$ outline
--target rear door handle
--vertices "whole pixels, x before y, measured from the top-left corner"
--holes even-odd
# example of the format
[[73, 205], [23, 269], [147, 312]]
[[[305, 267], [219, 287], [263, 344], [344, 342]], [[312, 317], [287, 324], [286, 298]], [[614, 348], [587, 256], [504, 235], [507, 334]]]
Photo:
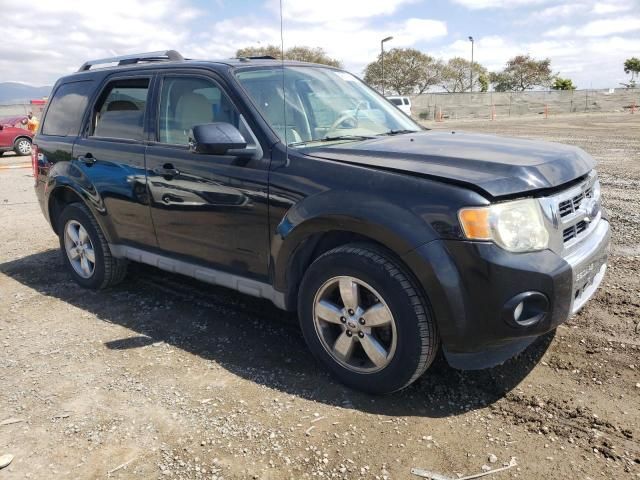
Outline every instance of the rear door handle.
[[175, 168], [172, 164], [168, 163], [161, 166], [163, 167], [158, 167], [154, 169], [153, 170], [154, 173], [163, 176], [176, 176], [180, 174], [179, 170]]
[[78, 156], [77, 160], [87, 165], [92, 165], [96, 163], [96, 159], [93, 157], [91, 153], [88, 153], [83, 156]]

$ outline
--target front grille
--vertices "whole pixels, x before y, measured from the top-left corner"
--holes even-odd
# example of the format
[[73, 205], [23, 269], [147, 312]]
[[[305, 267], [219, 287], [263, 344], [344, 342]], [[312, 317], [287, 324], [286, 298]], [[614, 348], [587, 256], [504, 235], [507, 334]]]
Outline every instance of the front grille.
[[565, 243], [577, 237], [587, 229], [588, 225], [586, 221], [583, 220], [563, 230], [563, 240]]
[[550, 235], [549, 240], [549, 248], [558, 254], [563, 256], [567, 255], [581, 244], [583, 240], [587, 238], [599, 223], [601, 216], [601, 207], [598, 181], [596, 172], [592, 171], [583, 181], [565, 190], [548, 197], [541, 198], [540, 202], [545, 216], [545, 221]]

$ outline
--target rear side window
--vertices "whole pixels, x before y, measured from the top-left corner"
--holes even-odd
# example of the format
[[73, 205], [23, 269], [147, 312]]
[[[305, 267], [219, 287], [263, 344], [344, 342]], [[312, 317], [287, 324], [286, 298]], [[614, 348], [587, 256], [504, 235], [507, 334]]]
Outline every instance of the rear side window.
[[78, 135], [82, 120], [88, 101], [88, 97], [92, 91], [93, 81], [81, 81], [63, 84], [56, 90], [48, 108], [47, 113], [44, 119], [41, 132], [43, 135], [60, 136], [74, 136]]
[[394, 105], [402, 105], [402, 99], [398, 98], [393, 98], [389, 99]]
[[144, 119], [148, 93], [149, 79], [129, 79], [115, 81], [108, 84], [100, 96], [93, 113], [91, 136], [133, 140], [144, 140]]
[[404, 105], [410, 105], [410, 102], [408, 98], [405, 98], [403, 99]]

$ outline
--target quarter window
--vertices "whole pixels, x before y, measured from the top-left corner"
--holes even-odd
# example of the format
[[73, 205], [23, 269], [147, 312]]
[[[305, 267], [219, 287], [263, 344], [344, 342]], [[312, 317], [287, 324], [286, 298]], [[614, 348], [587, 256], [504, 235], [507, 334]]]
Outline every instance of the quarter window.
[[42, 132], [43, 135], [59, 136], [77, 136], [88, 101], [88, 96], [90, 93], [93, 85], [93, 81], [80, 81], [61, 85], [56, 91], [50, 102], [46, 115], [43, 121]]
[[92, 136], [111, 138], [135, 140], [144, 140], [144, 118], [148, 94], [149, 79], [144, 79], [117, 80], [109, 84], [102, 93], [94, 111]]
[[166, 77], [162, 84], [159, 119], [158, 140], [163, 143], [183, 145], [187, 145], [192, 137], [193, 126], [218, 122], [230, 123], [238, 128], [240, 115], [235, 107], [218, 85], [207, 79], [195, 77]]

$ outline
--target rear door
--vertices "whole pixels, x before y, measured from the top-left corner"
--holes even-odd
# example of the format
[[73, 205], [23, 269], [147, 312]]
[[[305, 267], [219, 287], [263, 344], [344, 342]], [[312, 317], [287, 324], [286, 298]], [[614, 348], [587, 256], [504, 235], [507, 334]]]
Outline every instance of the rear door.
[[117, 243], [146, 247], [157, 245], [148, 205], [144, 159], [146, 144], [150, 85], [153, 79], [152, 75], [131, 75], [117, 74], [107, 79], [90, 109], [83, 133], [74, 146], [73, 155], [82, 171], [90, 180], [114, 229], [112, 233]]
[[[176, 72], [159, 75], [156, 99], [156, 117], [153, 122], [154, 132], [146, 152], [146, 163], [150, 204], [159, 247], [172, 254], [177, 254], [231, 273], [262, 279], [267, 278], [269, 253], [268, 226], [268, 199], [267, 195], [269, 159], [262, 155], [263, 151], [244, 118], [238, 105], [226, 91], [220, 79], [205, 74]], [[259, 154], [251, 159], [225, 155], [198, 154], [191, 151], [189, 145], [193, 126], [213, 122], [227, 122], [237, 127], [249, 142], [258, 147]]]

